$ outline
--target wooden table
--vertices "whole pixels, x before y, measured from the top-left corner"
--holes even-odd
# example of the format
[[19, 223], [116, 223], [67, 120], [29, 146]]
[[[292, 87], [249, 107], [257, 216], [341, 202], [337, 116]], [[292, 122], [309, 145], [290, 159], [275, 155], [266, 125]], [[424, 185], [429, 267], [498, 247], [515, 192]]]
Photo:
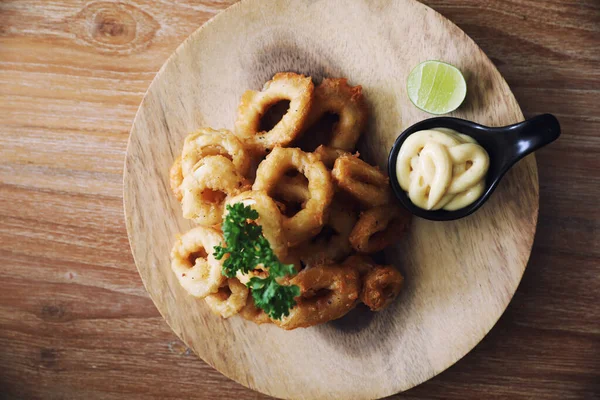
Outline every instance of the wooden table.
[[[267, 398], [225, 378], [192, 354], [173, 334], [147, 296], [130, 255], [122, 210], [122, 169], [129, 129], [143, 93], [166, 58], [193, 30], [235, 1], [135, 0], [121, 2], [49, 0], [1, 0], [0, 13], [0, 398], [64, 399]], [[397, 398], [424, 399], [508, 398], [513, 399], [591, 399], [600, 397], [600, 116], [600, 3], [596, 0], [434, 0], [425, 2], [455, 22], [481, 46], [505, 76], [527, 116], [550, 111], [562, 121], [562, 139], [537, 154], [540, 177], [540, 214], [538, 231], [531, 259], [520, 287], [500, 322], [476, 349], [448, 371]]]

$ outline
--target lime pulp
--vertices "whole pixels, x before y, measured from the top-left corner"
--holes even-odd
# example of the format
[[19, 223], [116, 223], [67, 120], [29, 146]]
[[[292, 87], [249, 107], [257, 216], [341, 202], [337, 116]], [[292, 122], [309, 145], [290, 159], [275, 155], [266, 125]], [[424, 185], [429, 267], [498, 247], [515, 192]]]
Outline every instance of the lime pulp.
[[450, 64], [439, 61], [429, 60], [421, 63], [414, 68], [409, 75], [407, 82], [407, 92], [410, 99], [416, 107], [431, 114], [445, 114], [456, 110], [462, 103], [466, 96], [467, 89], [464, 77], [458, 68]]

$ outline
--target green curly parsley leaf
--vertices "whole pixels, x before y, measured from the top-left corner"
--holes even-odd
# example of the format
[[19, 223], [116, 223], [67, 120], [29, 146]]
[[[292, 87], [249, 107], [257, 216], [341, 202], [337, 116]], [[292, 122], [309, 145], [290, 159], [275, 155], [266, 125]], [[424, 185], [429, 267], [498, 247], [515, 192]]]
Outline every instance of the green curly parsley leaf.
[[283, 264], [274, 254], [269, 243], [262, 233], [262, 227], [251, 222], [258, 218], [258, 212], [242, 203], [227, 205], [227, 213], [222, 225], [222, 229], [225, 241], [225, 246], [215, 246], [214, 251], [215, 258], [221, 261], [228, 253], [229, 257], [223, 262], [223, 276], [234, 277], [238, 271], [248, 273], [261, 264], [268, 268], [269, 275], [265, 278], [255, 277], [251, 278], [247, 285], [250, 289], [256, 306], [265, 311], [272, 319], [280, 319], [284, 316], [289, 315], [289, 311], [296, 303], [294, 298], [300, 295], [300, 289], [296, 286], [285, 286], [278, 283], [275, 279], [296, 273], [292, 264]]

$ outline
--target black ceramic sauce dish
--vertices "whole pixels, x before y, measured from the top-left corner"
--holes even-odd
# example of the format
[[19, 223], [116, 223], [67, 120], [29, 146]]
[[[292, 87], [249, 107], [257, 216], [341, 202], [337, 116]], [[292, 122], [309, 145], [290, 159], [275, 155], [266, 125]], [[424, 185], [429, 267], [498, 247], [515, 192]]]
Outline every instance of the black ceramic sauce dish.
[[[481, 207], [488, 199], [497, 186], [501, 179], [512, 166], [527, 155], [556, 140], [560, 135], [560, 126], [558, 120], [552, 114], [544, 114], [516, 124], [503, 127], [488, 127], [470, 121], [448, 117], [440, 117], [428, 119], [414, 124], [404, 131], [396, 140], [390, 152], [388, 160], [388, 171], [392, 190], [403, 206], [416, 216], [430, 220], [439, 221], [447, 221], [462, 218], [471, 214]], [[472, 137], [488, 152], [490, 161], [489, 169], [486, 178], [486, 188], [482, 196], [473, 203], [461, 209], [453, 211], [439, 210], [425, 210], [414, 205], [399, 185], [396, 173], [396, 161], [401, 147], [407, 137], [416, 132], [436, 128], [448, 128]]]

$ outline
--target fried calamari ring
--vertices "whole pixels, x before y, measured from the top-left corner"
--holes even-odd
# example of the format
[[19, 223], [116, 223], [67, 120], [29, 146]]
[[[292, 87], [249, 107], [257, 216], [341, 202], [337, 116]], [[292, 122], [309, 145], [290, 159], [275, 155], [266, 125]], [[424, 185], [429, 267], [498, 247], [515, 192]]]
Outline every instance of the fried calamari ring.
[[181, 202], [183, 195], [181, 191], [181, 185], [183, 181], [182, 166], [181, 161], [181, 157], [177, 157], [174, 162], [171, 168], [169, 173], [170, 183], [170, 187], [177, 200]]
[[298, 255], [302, 261], [309, 266], [338, 262], [351, 253], [352, 249], [349, 239], [350, 234], [357, 221], [357, 215], [352, 208], [346, 206], [340, 202], [334, 200], [331, 205], [328, 219], [324, 226], [319, 234], [293, 249], [292, 252]]
[[291, 217], [283, 216], [283, 227], [288, 244], [292, 246], [302, 242], [318, 233], [322, 227], [327, 217], [327, 213], [333, 196], [334, 188], [331, 176], [321, 161], [297, 148], [286, 148], [276, 147], [258, 167], [256, 179], [253, 186], [253, 190], [263, 190], [272, 196], [278, 182], [289, 169], [296, 169], [308, 179], [308, 188], [310, 196], [300, 211]]
[[235, 278], [228, 278], [225, 282], [218, 290], [216, 293], [209, 295], [205, 298], [206, 303], [214, 314], [222, 316], [224, 318], [228, 318], [236, 314], [246, 306], [249, 292], [249, 289]]
[[[300, 133], [308, 116], [313, 96], [314, 86], [310, 77], [288, 72], [276, 74], [273, 79], [266, 83], [260, 92], [249, 90], [243, 94], [238, 110], [235, 126], [235, 133], [255, 154], [264, 154], [278, 145], [284, 146], [292, 142]], [[289, 100], [290, 104], [287, 112], [277, 124], [269, 131], [259, 132], [261, 118], [268, 110], [272, 106], [283, 100]]]
[[262, 231], [264, 236], [269, 242], [274, 253], [279, 259], [283, 259], [287, 254], [287, 243], [283, 232], [282, 217], [274, 200], [268, 195], [266, 191], [254, 190], [249, 190], [227, 199], [226, 204], [231, 205], [238, 203], [242, 203], [258, 212], [259, 216], [255, 222], [262, 227]]
[[362, 254], [354, 254], [346, 259], [342, 264], [343, 267], [354, 269], [358, 272], [361, 278], [378, 265], [372, 258], [366, 255]]
[[[340, 157], [346, 155], [350, 157], [351, 153], [344, 150], [339, 149], [323, 145], [320, 145], [313, 153], [320, 159], [329, 170], [333, 169], [335, 161]], [[355, 155], [358, 156], [358, 153]]]
[[212, 226], [221, 224], [226, 196], [233, 196], [248, 189], [248, 184], [246, 180], [237, 170], [231, 160], [222, 155], [204, 157], [193, 167], [193, 171], [184, 178], [181, 188], [183, 195], [182, 203], [183, 217], [204, 226]]
[[402, 287], [404, 279], [400, 272], [392, 266], [377, 266], [367, 272], [363, 279], [363, 286], [360, 295], [360, 301], [366, 305], [373, 311], [379, 311], [385, 308], [397, 297]]
[[345, 155], [338, 158], [335, 162], [332, 172], [332, 176], [340, 189], [350, 194], [364, 206], [368, 208], [378, 206], [389, 203], [391, 199], [391, 194], [388, 177], [377, 168], [369, 164], [355, 156], [349, 156]]
[[246, 176], [249, 171], [251, 160], [241, 142], [234, 134], [227, 130], [214, 130], [210, 128], [202, 128], [191, 134], [186, 137], [183, 147], [181, 164], [183, 177], [189, 175], [198, 161], [205, 157], [210, 156], [220, 155], [230, 159], [237, 170], [240, 174]]
[[352, 151], [356, 146], [358, 140], [366, 125], [368, 113], [367, 107], [362, 94], [362, 86], [357, 86], [353, 87], [349, 86], [346, 78], [325, 78], [320, 85], [315, 88], [314, 93], [314, 98], [306, 124], [307, 127], [310, 127], [323, 117], [326, 113], [331, 113], [339, 116], [339, 121], [335, 125], [330, 139], [326, 145], [336, 148], [348, 151]]
[[360, 288], [359, 274], [356, 270], [344, 268], [334, 265], [321, 265], [302, 270], [299, 274], [290, 280], [290, 284], [300, 287], [301, 294], [296, 298], [297, 304], [290, 311], [290, 315], [279, 320], [272, 321], [284, 329], [289, 330], [301, 327], [308, 327], [340, 318], [350, 311], [357, 304]]
[[401, 289], [404, 279], [398, 270], [392, 266], [387, 266], [379, 265], [371, 258], [365, 255], [357, 255], [349, 256], [341, 265], [345, 268], [352, 269], [358, 272], [363, 282], [363, 284], [360, 295], [360, 301], [369, 307], [372, 311], [378, 311], [388, 306], [399, 293]]
[[385, 205], [372, 208], [362, 213], [348, 238], [353, 248], [360, 253], [374, 253], [382, 250], [395, 241], [399, 241], [407, 230], [410, 222], [410, 214], [400, 207], [393, 205]]
[[219, 288], [225, 281], [225, 277], [221, 274], [222, 266], [221, 262], [215, 259], [212, 253], [214, 246], [220, 245], [223, 239], [220, 233], [212, 228], [201, 227], [197, 227], [178, 237], [171, 252], [171, 267], [182, 287], [191, 295], [200, 298], [206, 297], [208, 295], [217, 292]]
[[261, 309], [256, 306], [253, 298], [249, 295], [246, 305], [239, 312], [239, 314], [242, 318], [260, 325], [260, 324], [271, 323], [273, 322], [265, 312]]

